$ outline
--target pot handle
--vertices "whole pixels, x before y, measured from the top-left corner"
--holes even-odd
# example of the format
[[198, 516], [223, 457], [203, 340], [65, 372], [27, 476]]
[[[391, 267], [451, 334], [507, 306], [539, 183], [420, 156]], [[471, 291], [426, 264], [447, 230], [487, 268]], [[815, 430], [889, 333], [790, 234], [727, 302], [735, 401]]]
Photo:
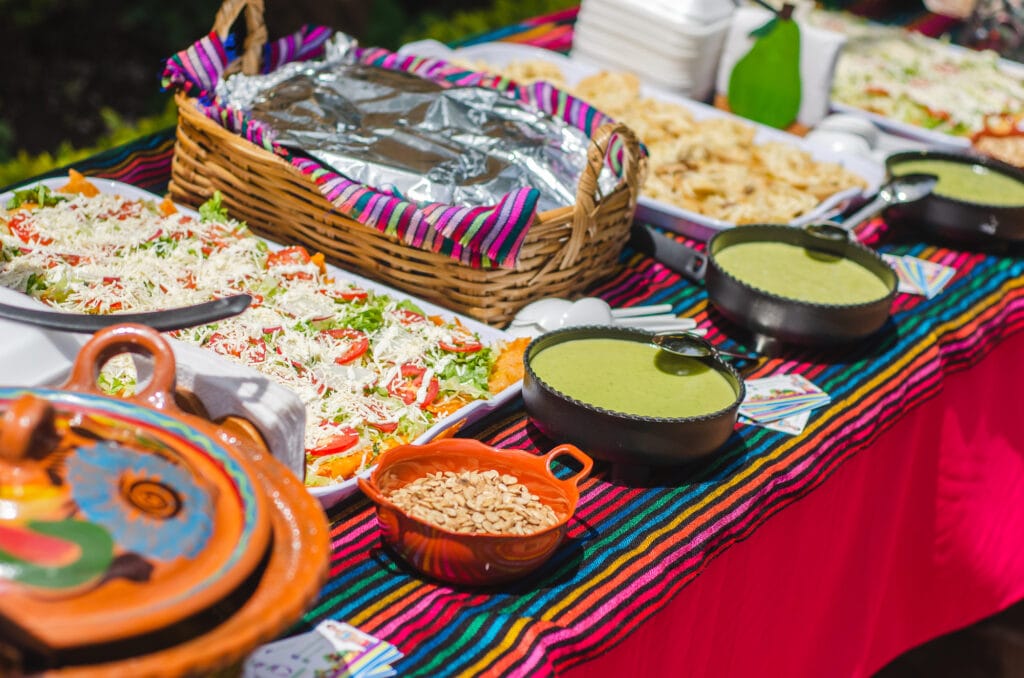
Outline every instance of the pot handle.
[[631, 230], [629, 245], [638, 251], [651, 257], [675, 272], [695, 282], [703, 281], [707, 268], [708, 256], [646, 225], [634, 224]]
[[155, 330], [147, 326], [134, 324], [113, 325], [98, 332], [81, 348], [68, 379], [61, 388], [99, 395], [107, 395], [97, 388], [96, 379], [102, 366], [112, 358], [125, 352], [152, 357], [153, 363], [152, 375], [145, 387], [126, 400], [164, 412], [179, 412], [174, 400], [176, 381], [176, 363], [174, 354], [168, 342]]
[[[593, 460], [576, 447], [570, 444], [563, 444], [554, 448], [543, 457], [548, 472], [556, 481], [569, 484], [574, 484], [577, 488], [583, 480], [588, 476], [593, 466]], [[580, 463], [582, 466], [581, 470], [569, 477], [564, 479], [556, 477], [551, 467], [552, 460], [564, 454], [570, 456]]]
[[848, 241], [852, 238], [852, 234], [841, 225], [835, 222], [829, 221], [827, 222], [815, 222], [808, 224], [803, 227], [804, 231], [815, 238], [832, 243], [844, 243]]

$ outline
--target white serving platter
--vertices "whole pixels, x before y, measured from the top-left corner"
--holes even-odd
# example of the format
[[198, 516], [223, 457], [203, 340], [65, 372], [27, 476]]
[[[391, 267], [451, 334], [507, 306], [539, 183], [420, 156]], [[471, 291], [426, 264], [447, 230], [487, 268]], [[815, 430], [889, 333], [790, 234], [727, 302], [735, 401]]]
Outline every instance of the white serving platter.
[[[779, 142], [791, 144], [808, 152], [815, 160], [838, 163], [862, 177], [868, 185], [863, 190], [855, 188], [832, 195], [815, 208], [789, 223], [795, 227], [830, 218], [843, 209], [861, 204], [878, 190], [885, 178], [885, 170], [881, 163], [866, 157], [839, 153], [786, 132], [771, 128], [643, 82], [641, 77], [643, 96], [678, 104], [685, 107], [698, 120], [720, 117], [736, 118], [756, 129], [756, 143]], [[407, 44], [399, 49], [400, 53], [443, 59], [457, 58], [469, 62], [482, 61], [500, 68], [513, 62], [544, 60], [560, 68], [569, 86], [604, 69], [579, 57], [570, 57], [542, 48], [514, 43], [500, 42], [481, 43], [454, 49], [432, 39]], [[732, 228], [736, 224], [712, 218], [640, 194], [636, 215], [637, 219], [701, 240], [706, 240], [718, 232]]]
[[[20, 371], [15, 374], [25, 381], [15, 384], [8, 377], [0, 381], [5, 385], [25, 385], [52, 384], [65, 376], [82, 341], [65, 333], [46, 331], [0, 320], [0, 357], [6, 364], [34, 366], [29, 372]], [[293, 416], [280, 416], [279, 428], [295, 429], [300, 434], [304, 431], [304, 408], [298, 398], [283, 386], [272, 384], [255, 370], [234, 363], [203, 349], [169, 338], [174, 347], [180, 373], [202, 373], [208, 366], [190, 365], [190, 361], [203, 363], [209, 355], [218, 368], [245, 375], [247, 382], [261, 382], [272, 387], [261, 389], [264, 412], [276, 419], [274, 410], [298, 412], [299, 421]], [[471, 318], [369, 279], [327, 264], [331, 276], [339, 280], [350, 280], [360, 287], [397, 299], [412, 301], [427, 314], [456, 319], [465, 326], [478, 334], [487, 345], [511, 339], [512, 335]], [[411, 444], [424, 444], [450, 429], [468, 426], [514, 399], [521, 390], [521, 382], [517, 382], [489, 399], [474, 401], [437, 421], [413, 440]], [[357, 480], [353, 478], [336, 484], [307, 488], [327, 509], [358, 492]], [[270, 449], [276, 456], [290, 459], [305, 458], [301, 436], [289, 431], [266, 430], [267, 421], [252, 421], [268, 438], [268, 444], [276, 438], [297, 449]], [[126, 198], [160, 201], [162, 197], [129, 184], [118, 181], [88, 177], [101, 192], [117, 194]], [[216, 394], [217, 384], [237, 384], [234, 380], [210, 379], [205, 393], [195, 392], [209, 409], [210, 399], [228, 402], [239, 400], [239, 395], [231, 390]], [[0, 288], [0, 298], [13, 305], [22, 300], [23, 305], [38, 308], [50, 308], [24, 294], [16, 291]], [[65, 177], [41, 180], [18, 188], [42, 184], [55, 189], [68, 183]], [[279, 250], [288, 245], [262, 238], [271, 250]], [[199, 217], [195, 210], [178, 204], [179, 212]], [[13, 194], [12, 190], [0, 195], [0, 206], [4, 206]], [[371, 467], [357, 475], [368, 477], [372, 471]]]
[[[970, 148], [972, 144], [970, 137], [953, 135], [937, 131], [889, 117], [834, 100], [830, 101], [830, 109], [836, 112], [856, 115], [872, 122], [882, 131], [923, 145], [930, 148], [955, 152], [962, 152]], [[847, 41], [883, 39], [894, 33], [894, 27], [869, 21], [854, 23]], [[939, 52], [946, 52], [954, 59], [973, 54], [977, 54], [975, 50], [917, 33], [918, 38], [926, 40]], [[998, 70], [1018, 80], [1024, 81], [1024, 64], [1000, 57], [996, 62]], [[828, 16], [817, 16], [815, 23], [820, 22], [820, 26], [845, 34], [842, 22], [830, 21]], [[878, 31], [876, 35], [871, 31]]]

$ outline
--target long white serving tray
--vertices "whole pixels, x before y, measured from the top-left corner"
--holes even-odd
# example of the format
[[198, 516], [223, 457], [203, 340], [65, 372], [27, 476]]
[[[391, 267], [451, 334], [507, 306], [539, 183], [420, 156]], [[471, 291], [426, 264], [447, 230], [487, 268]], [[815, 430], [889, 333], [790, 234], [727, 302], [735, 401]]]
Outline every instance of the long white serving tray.
[[[274, 455], [294, 462], [288, 465], [295, 471], [294, 459], [304, 460], [303, 438], [305, 409], [296, 395], [284, 387], [270, 382], [255, 370], [233, 363], [211, 352], [170, 338], [174, 347], [180, 375], [194, 375], [202, 381], [192, 389], [208, 408], [212, 417], [221, 416], [214, 409], [244, 409], [234, 414], [247, 415], [266, 437]], [[14, 386], [54, 385], [64, 379], [84, 338], [0, 320], [0, 361], [17, 367], [17, 371], [7, 373], [0, 384]], [[457, 319], [489, 344], [513, 338], [509, 333], [374, 281], [327, 264], [331, 275], [340, 280], [350, 280], [359, 286], [393, 298], [410, 300], [428, 314]], [[412, 444], [424, 444], [454, 426], [462, 427], [471, 424], [515, 398], [521, 390], [521, 382], [517, 382], [489, 399], [474, 401], [439, 420], [413, 440]], [[339, 483], [307, 489], [328, 509], [359, 490], [354, 478]], [[89, 181], [102, 192], [118, 194], [126, 198], [160, 201], [162, 197], [126, 183], [90, 177]], [[0, 288], [0, 298], [8, 303], [49, 308], [21, 292]], [[205, 362], [209, 355], [218, 368], [240, 375], [239, 379], [202, 379], [202, 373], [210, 367], [192, 363]], [[234, 386], [242, 382], [248, 384], [263, 383], [258, 396], [249, 395], [244, 403], [237, 390], [224, 388], [225, 383]], [[67, 183], [67, 178], [48, 179], [21, 187], [43, 184], [55, 190]], [[287, 246], [264, 239], [270, 249], [275, 251]], [[178, 204], [179, 212], [198, 216], [195, 210]], [[0, 206], [5, 205], [14, 191], [0, 194]], [[372, 467], [358, 474], [366, 477], [372, 472]], [[261, 412], [267, 415], [261, 420], [253, 418]]]

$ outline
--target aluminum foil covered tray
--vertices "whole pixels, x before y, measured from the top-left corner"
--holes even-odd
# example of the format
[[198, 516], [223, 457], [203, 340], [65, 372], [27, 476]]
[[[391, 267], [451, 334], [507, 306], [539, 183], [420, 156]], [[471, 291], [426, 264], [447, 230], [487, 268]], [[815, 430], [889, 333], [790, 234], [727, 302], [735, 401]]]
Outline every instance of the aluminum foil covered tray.
[[352, 46], [336, 39], [325, 61], [292, 63], [268, 75], [229, 77], [218, 86], [218, 94], [225, 104], [243, 111], [270, 130], [276, 143], [306, 153], [350, 179], [414, 202], [472, 206], [496, 203], [511, 191], [530, 185], [539, 192], [538, 209], [544, 210], [573, 204], [580, 174], [585, 166], [589, 139], [583, 131], [497, 89], [478, 86], [462, 86], [356, 60]]

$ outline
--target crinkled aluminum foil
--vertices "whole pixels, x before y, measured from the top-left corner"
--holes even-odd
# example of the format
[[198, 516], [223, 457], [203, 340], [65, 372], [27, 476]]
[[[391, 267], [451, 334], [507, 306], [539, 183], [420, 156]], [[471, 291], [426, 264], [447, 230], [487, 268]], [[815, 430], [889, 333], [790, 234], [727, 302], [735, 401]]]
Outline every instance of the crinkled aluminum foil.
[[[350, 179], [392, 193], [417, 203], [430, 202], [468, 206], [490, 205], [514, 189], [531, 186], [540, 191], [539, 211], [574, 204], [578, 178], [586, 164], [589, 139], [582, 131], [496, 91], [478, 87], [442, 88], [435, 83], [410, 74], [357, 63], [347, 55], [349, 43], [333, 43], [324, 62], [290, 64], [266, 76], [235, 75], [222, 82], [217, 92], [226, 103], [246, 111], [273, 130], [277, 143], [301, 150]], [[606, 171], [601, 187], [612, 189], [615, 179]]]

